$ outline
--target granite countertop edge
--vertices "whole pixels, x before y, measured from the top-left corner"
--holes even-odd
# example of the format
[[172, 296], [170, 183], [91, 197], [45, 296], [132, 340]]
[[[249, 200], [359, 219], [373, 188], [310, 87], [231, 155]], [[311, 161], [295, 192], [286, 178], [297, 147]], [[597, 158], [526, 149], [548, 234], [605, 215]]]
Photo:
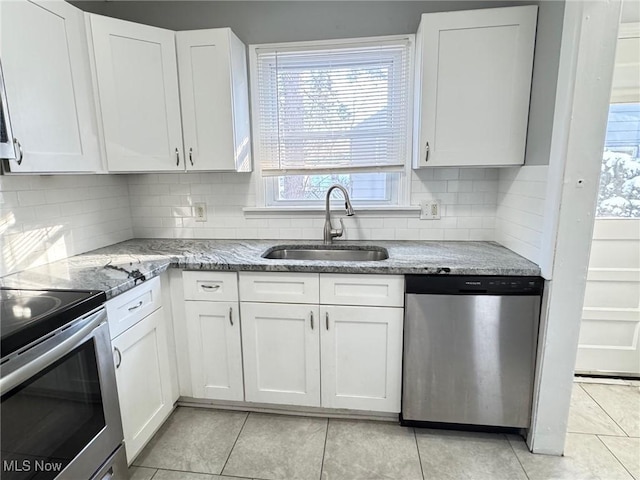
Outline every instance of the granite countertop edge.
[[[286, 240], [194, 240], [172, 239], [133, 239], [2, 277], [0, 285], [7, 288], [59, 289], [91, 289], [105, 291], [108, 300], [129, 290], [141, 282], [122, 270], [137, 272], [149, 280], [172, 268], [187, 270], [221, 271], [310, 272], [316, 273], [462, 275], [540, 276], [540, 267], [494, 241], [378, 241], [340, 242], [339, 245], [349, 248], [368, 246], [387, 249], [390, 255], [388, 260], [368, 262], [273, 260], [262, 258], [262, 253], [276, 245], [302, 245], [313, 248], [321, 248], [322, 242]], [[108, 265], [116, 268], [104, 268]]]

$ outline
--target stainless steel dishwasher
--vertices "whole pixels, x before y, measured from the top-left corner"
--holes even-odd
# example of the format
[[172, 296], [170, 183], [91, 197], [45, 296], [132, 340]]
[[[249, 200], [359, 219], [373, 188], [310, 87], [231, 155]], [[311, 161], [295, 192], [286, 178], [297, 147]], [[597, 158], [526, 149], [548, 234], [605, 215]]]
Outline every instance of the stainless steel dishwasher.
[[530, 427], [530, 419], [538, 328], [543, 281], [540, 277], [444, 276], [406, 275], [402, 404], [401, 421], [405, 426], [437, 423], [507, 427]]

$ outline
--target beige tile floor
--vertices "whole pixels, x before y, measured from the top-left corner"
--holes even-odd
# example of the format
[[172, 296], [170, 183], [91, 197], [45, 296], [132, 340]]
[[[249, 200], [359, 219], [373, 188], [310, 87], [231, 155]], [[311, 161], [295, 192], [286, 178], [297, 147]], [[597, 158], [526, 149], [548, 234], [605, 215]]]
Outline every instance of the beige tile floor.
[[640, 382], [609, 381], [605, 383], [588, 379], [577, 379], [573, 391], [565, 455], [558, 457], [531, 454], [520, 436], [509, 435], [406, 428], [392, 423], [343, 420], [237, 412], [182, 407], [177, 409], [136, 460], [131, 470], [131, 480], [233, 480], [243, 479], [340, 480], [371, 479], [428, 480], [532, 480], [565, 479], [640, 480]]

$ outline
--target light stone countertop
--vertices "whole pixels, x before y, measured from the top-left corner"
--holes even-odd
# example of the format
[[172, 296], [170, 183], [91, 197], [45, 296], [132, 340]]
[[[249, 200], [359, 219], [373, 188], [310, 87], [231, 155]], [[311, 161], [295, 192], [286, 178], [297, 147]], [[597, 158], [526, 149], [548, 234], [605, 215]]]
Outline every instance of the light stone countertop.
[[12, 288], [57, 289], [95, 289], [105, 291], [108, 299], [133, 288], [135, 282], [125, 272], [104, 267], [108, 264], [131, 271], [137, 269], [148, 279], [158, 275], [170, 267], [192, 270], [247, 271], [400, 274], [500, 275], [523, 276], [540, 276], [540, 268], [535, 264], [495, 242], [444, 241], [338, 241], [333, 244], [350, 247], [373, 246], [387, 248], [389, 255], [388, 260], [361, 262], [294, 260], [273, 260], [262, 258], [262, 253], [276, 245], [300, 245], [321, 247], [323, 243], [316, 241], [272, 240], [133, 239], [0, 278], [0, 286]]

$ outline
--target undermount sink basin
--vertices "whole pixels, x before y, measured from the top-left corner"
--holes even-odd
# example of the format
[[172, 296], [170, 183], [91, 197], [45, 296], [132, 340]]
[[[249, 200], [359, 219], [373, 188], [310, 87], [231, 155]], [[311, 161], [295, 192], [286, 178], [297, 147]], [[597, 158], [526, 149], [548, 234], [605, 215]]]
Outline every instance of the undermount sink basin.
[[354, 247], [332, 246], [321, 246], [317, 247], [307, 246], [277, 246], [271, 248], [262, 254], [262, 257], [268, 259], [291, 260], [313, 260], [336, 261], [377, 261], [384, 260], [389, 258], [387, 249], [379, 247]]

